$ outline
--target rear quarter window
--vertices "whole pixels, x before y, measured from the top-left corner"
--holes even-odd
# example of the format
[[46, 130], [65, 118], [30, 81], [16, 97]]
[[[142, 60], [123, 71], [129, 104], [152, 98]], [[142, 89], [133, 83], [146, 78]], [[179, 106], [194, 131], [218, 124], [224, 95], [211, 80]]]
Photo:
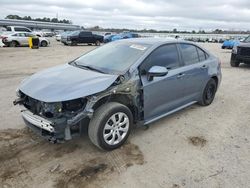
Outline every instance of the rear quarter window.
[[205, 52], [201, 49], [197, 47], [197, 50], [200, 62], [201, 61], [205, 61], [206, 60], [208, 56], [206, 52]]

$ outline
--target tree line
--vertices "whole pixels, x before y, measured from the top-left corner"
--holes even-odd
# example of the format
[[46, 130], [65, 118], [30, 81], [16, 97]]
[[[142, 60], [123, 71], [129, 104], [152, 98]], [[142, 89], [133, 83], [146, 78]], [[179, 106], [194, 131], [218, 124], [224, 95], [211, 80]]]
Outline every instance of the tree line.
[[178, 30], [175, 28], [172, 30], [164, 30], [146, 29], [138, 30], [134, 29], [130, 29], [122, 28], [124, 29], [112, 28], [103, 28], [99, 26], [95, 26], [93, 27], [86, 28], [89, 30], [95, 31], [99, 31], [112, 32], [119, 33], [125, 31], [135, 32], [144, 33], [174, 33], [179, 34], [177, 33], [184, 34], [250, 34], [250, 31], [230, 30], [225, 30], [217, 29], [210, 31], [201, 30], [197, 31], [193, 30], [192, 31]]
[[72, 24], [72, 21], [64, 19], [62, 20], [57, 19], [59, 18], [50, 18], [46, 17], [42, 18], [31, 18], [31, 16], [26, 16], [22, 17], [18, 15], [9, 15], [4, 18], [6, 19], [12, 19], [23, 20], [38, 21], [45, 22], [60, 23]]

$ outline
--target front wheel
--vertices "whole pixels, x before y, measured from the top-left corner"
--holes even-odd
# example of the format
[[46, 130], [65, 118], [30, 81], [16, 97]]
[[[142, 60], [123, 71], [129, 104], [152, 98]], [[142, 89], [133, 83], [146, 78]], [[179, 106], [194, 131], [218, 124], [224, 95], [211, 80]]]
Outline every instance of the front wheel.
[[207, 84], [204, 90], [203, 89], [202, 100], [198, 103], [203, 106], [207, 106], [211, 104], [213, 102], [217, 88], [217, 85], [215, 80], [214, 79], [210, 79]]
[[240, 62], [236, 61], [232, 61], [231, 59], [230, 65], [233, 67], [239, 67]]
[[89, 137], [93, 144], [102, 149], [107, 150], [112, 150], [117, 148], [121, 146], [127, 139], [130, 133], [131, 128], [133, 120], [132, 119], [133, 117], [131, 112], [128, 107], [122, 104], [115, 102], [111, 102], [106, 104], [105, 104], [98, 108], [95, 112], [90, 122], [88, 132]]
[[71, 40], [71, 46], [77, 46], [77, 41], [73, 40], [72, 42]]
[[96, 46], [100, 46], [100, 41], [98, 39], [95, 43]]
[[10, 47], [17, 47], [18, 45], [19, 44], [15, 41], [13, 41], [10, 43]]

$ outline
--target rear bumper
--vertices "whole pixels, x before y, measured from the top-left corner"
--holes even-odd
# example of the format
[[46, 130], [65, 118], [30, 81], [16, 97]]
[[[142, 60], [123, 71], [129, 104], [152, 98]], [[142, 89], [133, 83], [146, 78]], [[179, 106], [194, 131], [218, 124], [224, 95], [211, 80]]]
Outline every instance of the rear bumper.
[[236, 54], [232, 53], [231, 56], [231, 62], [243, 62], [247, 64], [250, 64], [250, 56], [243, 56]]

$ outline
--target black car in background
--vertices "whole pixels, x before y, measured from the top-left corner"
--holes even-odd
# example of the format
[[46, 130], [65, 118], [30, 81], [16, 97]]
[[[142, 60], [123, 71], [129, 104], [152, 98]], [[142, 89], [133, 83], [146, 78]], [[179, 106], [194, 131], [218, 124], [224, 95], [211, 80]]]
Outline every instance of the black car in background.
[[99, 45], [103, 42], [103, 36], [94, 34], [90, 31], [74, 31], [67, 35], [62, 36], [61, 41], [63, 44], [68, 45], [75, 45], [84, 43], [88, 44], [92, 44]]
[[238, 45], [234, 46], [232, 52], [231, 58], [231, 62], [230, 63], [232, 67], [239, 67], [240, 63], [250, 64], [250, 36], [247, 37], [247, 38]]

